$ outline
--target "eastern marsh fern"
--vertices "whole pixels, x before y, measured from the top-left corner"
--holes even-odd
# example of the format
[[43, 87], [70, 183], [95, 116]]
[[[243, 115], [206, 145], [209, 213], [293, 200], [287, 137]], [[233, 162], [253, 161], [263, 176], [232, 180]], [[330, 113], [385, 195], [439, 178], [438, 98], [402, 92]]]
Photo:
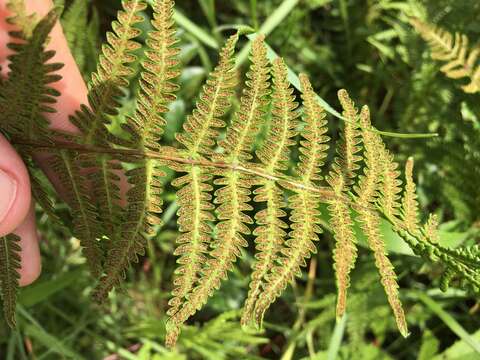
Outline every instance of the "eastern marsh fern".
[[[336, 243], [334, 258], [338, 289], [337, 317], [342, 317], [346, 310], [349, 275], [355, 264], [357, 249], [353, 226], [356, 218], [366, 236], [380, 274], [381, 280], [401, 333], [408, 334], [393, 266], [387, 256], [379, 224], [382, 217], [386, 218], [418, 255], [443, 264], [446, 270], [443, 283], [446, 287], [453, 277], [463, 279], [475, 292], [480, 289], [478, 248], [451, 250], [438, 245], [435, 218], [431, 216], [425, 225], [421, 225], [412, 177], [413, 161], [407, 163], [405, 187], [402, 194], [399, 166], [385, 146], [377, 130], [371, 126], [369, 109], [365, 105], [359, 112], [345, 90], [338, 91], [345, 124], [337, 149], [337, 154], [329, 171], [324, 169], [330, 142], [325, 114], [306, 75], [300, 75], [302, 108], [289, 81], [286, 64], [279, 58], [270, 63], [262, 35], [253, 40], [250, 66], [239, 106], [227, 128], [226, 117], [236, 90], [238, 75], [235, 65], [235, 50], [241, 34], [232, 35], [220, 52], [218, 64], [208, 78], [192, 113], [185, 121], [176, 147], [167, 147], [160, 144], [169, 104], [174, 100], [177, 89], [175, 78], [180, 74], [175, 24], [173, 20], [173, 0], [153, 1], [153, 28], [146, 42], [146, 58], [142, 64], [136, 112], [121, 124], [122, 134], [110, 132], [109, 128], [118, 113], [121, 98], [133, 74], [134, 52], [141, 46], [135, 41], [141, 32], [134, 26], [144, 20], [140, 14], [147, 6], [142, 0], [126, 0], [105, 46], [89, 87], [89, 101], [70, 119], [79, 129], [79, 135], [52, 133], [42, 112], [49, 111], [57, 93], [47, 85], [58, 79], [53, 73], [59, 66], [45, 62], [54, 55], [44, 49], [47, 34], [57, 17], [54, 10], [31, 31], [25, 25], [20, 35], [25, 42], [13, 46], [9, 78], [0, 88], [0, 102], [14, 104], [19, 110], [10, 117], [1, 113], [0, 127], [26, 158], [34, 151], [50, 153], [52, 167], [58, 172], [74, 221], [73, 235], [80, 239], [93, 276], [100, 280], [92, 295], [98, 301], [104, 301], [112, 289], [120, 286], [129, 265], [145, 253], [146, 242], [160, 222], [163, 165], [180, 174], [171, 184], [177, 187], [179, 235], [175, 254], [178, 258], [168, 315], [166, 343], [173, 347], [183, 325], [221, 285], [247, 245], [246, 235], [253, 233], [257, 252], [241, 321], [244, 326], [260, 326], [268, 308], [290, 283], [300, 276], [308, 258], [314, 254], [322, 231], [319, 204], [327, 204]], [[0, 243], [2, 293], [8, 321], [13, 326], [15, 296], [18, 285], [18, 238], [9, 235]], [[267, 118], [269, 123], [266, 139], [254, 155], [252, 148]], [[290, 151], [296, 147], [299, 151], [299, 161], [289, 173]], [[126, 176], [130, 185], [127, 195], [122, 195], [119, 184], [122, 176]], [[29, 74], [33, 84], [23, 81], [22, 74]], [[260, 205], [252, 218], [252, 201]], [[38, 97], [26, 98], [33, 88]], [[46, 197], [40, 190], [36, 197]]]

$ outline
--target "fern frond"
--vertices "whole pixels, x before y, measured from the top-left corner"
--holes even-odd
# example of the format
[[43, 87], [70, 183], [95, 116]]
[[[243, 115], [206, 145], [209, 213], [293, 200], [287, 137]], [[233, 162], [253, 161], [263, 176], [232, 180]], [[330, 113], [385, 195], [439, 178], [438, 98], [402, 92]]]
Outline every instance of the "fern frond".
[[233, 120], [227, 131], [226, 138], [218, 143], [224, 149], [224, 153], [221, 157], [223, 160], [235, 163], [247, 161], [252, 159], [251, 150], [257, 134], [265, 116], [265, 109], [268, 104], [267, 97], [270, 93], [269, 89], [270, 85], [269, 81], [270, 75], [270, 64], [267, 57], [267, 50], [264, 40], [264, 36], [258, 36], [252, 44], [251, 57], [252, 64], [247, 75], [246, 87], [240, 100], [241, 107]]
[[[256, 213], [255, 220], [257, 226], [254, 232], [257, 252], [248, 295], [245, 303], [241, 322], [245, 325], [250, 324], [254, 317], [255, 305], [262, 293], [262, 289], [265, 284], [267, 274], [272, 270], [279, 255], [279, 252], [285, 241], [287, 224], [281, 219], [287, 215], [284, 210], [285, 204], [283, 197], [283, 192], [273, 180], [263, 179], [257, 184], [261, 186], [255, 190], [254, 202], [266, 202], [266, 208]], [[266, 140], [262, 147], [257, 151], [257, 155], [262, 163], [262, 167], [270, 174], [277, 174], [288, 168], [288, 161], [290, 157], [289, 147], [296, 143], [293, 139], [296, 135], [297, 119], [300, 114], [296, 110], [298, 105], [287, 77], [287, 68], [283, 60], [278, 57], [273, 64], [272, 123]], [[257, 321], [256, 326], [261, 325]]]
[[[99, 145], [105, 147], [110, 147], [108, 140], [112, 138], [108, 132], [107, 127], [111, 122], [111, 116], [117, 114], [120, 106], [119, 99], [123, 94], [123, 89], [128, 86], [128, 78], [135, 72], [129, 65], [137, 58], [132, 53], [141, 46], [134, 40], [141, 32], [133, 26], [144, 19], [138, 14], [146, 8], [146, 4], [139, 0], [130, 0], [122, 2], [123, 10], [118, 12], [116, 21], [112, 23], [113, 32], [107, 34], [107, 44], [103, 46], [97, 71], [93, 74], [88, 96], [89, 106], [83, 105], [70, 120], [82, 133], [80, 142], [85, 145]], [[120, 221], [121, 210], [119, 204], [120, 198], [119, 179], [120, 164], [107, 154], [83, 154], [78, 160], [89, 175], [88, 179], [91, 184], [94, 202], [97, 207], [98, 216], [103, 220], [101, 234], [109, 237], [111, 242], [116, 242], [118, 238], [117, 228]], [[91, 264], [97, 259], [90, 259]]]
[[341, 103], [344, 110], [343, 115], [348, 120], [345, 124], [344, 130], [341, 134], [341, 140], [337, 147], [337, 155], [327, 178], [327, 182], [334, 192], [335, 197], [329, 201], [328, 209], [331, 215], [331, 222], [336, 244], [333, 255], [338, 291], [338, 295], [336, 313], [337, 319], [341, 318], [345, 312], [347, 301], [347, 290], [350, 285], [349, 275], [354, 266], [357, 255], [356, 239], [353, 229], [353, 221], [351, 217], [350, 205], [346, 196], [356, 176], [356, 172], [359, 167], [358, 163], [361, 159], [359, 155], [361, 137], [358, 128], [358, 113], [353, 102], [345, 90], [341, 90], [338, 94]]
[[437, 243], [439, 242], [438, 225], [439, 227], [438, 217], [434, 214], [430, 214], [428, 219], [426, 223], [424, 225], [422, 229], [422, 232], [425, 237], [425, 238], [429, 239], [430, 242]]
[[[217, 173], [222, 177], [214, 181], [216, 185], [223, 186], [215, 192], [215, 203], [219, 204], [217, 210], [220, 221], [217, 225], [217, 239], [212, 246], [208, 259], [204, 265], [199, 285], [195, 287], [182, 307], [171, 319], [172, 323], [180, 324], [185, 321], [204, 305], [213, 292], [220, 287], [221, 281], [227, 278], [227, 272], [232, 269], [236, 258], [240, 256], [242, 247], [249, 245], [243, 236], [250, 233], [247, 224], [253, 223], [252, 219], [243, 212], [253, 210], [249, 204], [251, 189], [254, 183], [249, 176], [230, 170], [222, 170]], [[262, 37], [258, 37], [253, 45], [251, 58], [252, 64], [247, 76], [249, 80], [241, 101], [241, 106], [227, 132], [226, 138], [221, 145], [224, 149], [224, 153], [217, 156], [218, 161], [228, 161], [234, 163], [241, 163], [251, 158], [250, 151], [255, 137], [265, 113], [266, 97], [269, 93], [269, 64], [266, 54], [266, 48]]]
[[458, 32], [453, 35], [447, 31], [439, 27], [424, 22], [414, 17], [411, 22], [417, 31], [428, 43], [432, 51], [432, 59], [447, 62], [447, 63], [441, 67], [441, 71], [448, 77], [454, 79], [465, 78], [469, 78], [469, 83], [461, 88], [467, 93], [477, 93], [480, 89], [480, 66], [477, 64], [480, 53], [480, 48], [476, 46], [473, 50], [469, 48], [469, 42], [467, 36]]
[[84, 135], [83, 144], [105, 144], [108, 137], [106, 126], [110, 124], [110, 115], [116, 115], [119, 105], [118, 98], [122, 96], [122, 88], [128, 87], [128, 77], [135, 73], [129, 65], [137, 59], [132, 53], [141, 47], [134, 39], [140, 35], [141, 31], [133, 26], [143, 21], [143, 17], [138, 14], [147, 7], [142, 0], [122, 0], [123, 11], [118, 11], [117, 20], [112, 23], [113, 32], [106, 33], [108, 44], [103, 46], [97, 70], [92, 76], [91, 87], [88, 98], [89, 102], [89, 108], [85, 104], [70, 120]]
[[397, 281], [393, 266], [388, 258], [384, 240], [380, 231], [380, 218], [377, 212], [368, 208], [377, 201], [382, 171], [381, 158], [378, 154], [379, 149], [384, 147], [382, 140], [377, 134], [371, 131], [370, 115], [368, 107], [363, 107], [360, 117], [360, 123], [362, 127], [362, 134], [365, 151], [364, 150], [365, 165], [364, 174], [360, 177], [358, 187], [355, 188], [357, 195], [355, 202], [359, 215], [359, 219], [362, 229], [366, 236], [370, 249], [374, 252], [375, 262], [380, 274], [382, 284], [385, 290], [390, 305], [393, 311], [397, 325], [401, 333], [404, 337], [408, 336], [408, 329], [402, 305], [399, 297]]
[[[211, 192], [213, 188], [209, 183], [213, 177], [211, 173], [196, 165], [185, 165], [176, 167], [176, 171], [188, 173], [174, 181], [172, 185], [182, 188], [177, 192], [179, 206], [178, 217], [179, 230], [182, 232], [177, 241], [178, 246], [174, 254], [181, 257], [176, 262], [181, 265], [177, 268], [174, 283], [173, 297], [169, 302], [170, 308], [167, 313], [170, 317], [167, 324], [167, 344], [172, 347], [175, 342], [181, 325], [189, 315], [177, 314], [183, 307], [188, 299], [191, 292], [199, 282], [202, 268], [207, 260], [208, 247], [211, 241], [211, 229], [208, 223], [214, 220]], [[230, 100], [236, 84], [234, 64], [234, 56], [235, 46], [239, 37], [238, 33], [228, 40], [221, 52], [219, 62], [204, 86], [196, 107], [186, 121], [184, 128], [185, 132], [177, 135], [177, 140], [185, 146], [186, 155], [191, 158], [200, 158], [213, 152], [214, 139], [218, 134], [217, 128], [225, 127], [225, 122], [221, 117], [226, 114], [230, 106]]]
[[57, 175], [59, 181], [63, 189], [67, 189], [63, 195], [66, 203], [70, 206], [73, 217], [73, 235], [79, 239], [90, 271], [94, 277], [98, 278], [102, 273], [103, 252], [101, 248], [98, 240], [101, 234], [100, 224], [97, 218], [98, 215], [94, 205], [94, 201], [89, 195], [89, 191], [87, 183], [81, 173], [81, 169], [75, 156], [75, 154], [66, 150], [60, 150], [50, 159], [50, 165], [52, 169]]
[[[140, 84], [141, 88], [138, 98], [138, 105], [135, 117], [131, 117], [123, 127], [131, 135], [130, 146], [143, 152], [159, 150], [159, 142], [166, 122], [163, 117], [168, 111], [168, 104], [176, 98], [173, 92], [177, 90], [177, 85], [171, 81], [179, 75], [177, 55], [179, 50], [174, 46], [177, 42], [173, 20], [173, 0], [162, 0], [154, 2], [154, 18], [152, 23], [156, 31], [150, 32], [147, 42], [149, 49], [146, 53], [147, 60], [142, 64], [144, 70]], [[127, 207], [125, 211], [125, 219], [122, 223], [119, 238], [110, 245], [104, 267], [105, 273], [95, 291], [94, 296], [99, 301], [105, 299], [111, 289], [120, 283], [125, 276], [125, 271], [132, 261], [138, 261], [138, 255], [143, 255], [148, 236], [152, 234], [153, 226], [161, 223], [158, 216], [162, 211], [162, 188], [160, 178], [165, 176], [154, 159], [145, 159], [135, 163], [135, 168], [127, 172], [128, 180], [132, 187], [127, 194]]]
[[212, 148], [215, 144], [215, 140], [219, 134], [217, 128], [222, 128], [226, 126], [225, 121], [220, 118], [226, 113], [230, 106], [230, 99], [234, 93], [234, 89], [236, 85], [236, 77], [234, 59], [234, 53], [236, 44], [239, 38], [238, 33], [229, 38], [223, 49], [221, 50], [219, 63], [210, 76], [203, 88], [193, 112], [187, 119], [183, 126], [184, 132], [176, 136], [177, 140], [184, 145], [187, 150], [189, 156], [196, 158], [206, 155], [211, 155], [213, 152]]
[[392, 154], [384, 147], [379, 147], [378, 151], [380, 158], [380, 165], [382, 169], [380, 193], [378, 201], [379, 205], [383, 212], [387, 217], [392, 219], [397, 217], [400, 212], [401, 203], [400, 203], [402, 188], [402, 182], [399, 178], [401, 174], [398, 169], [399, 165], [395, 162]]
[[[45, 46], [48, 36], [58, 17], [58, 9], [54, 9], [40, 21], [33, 31], [29, 39], [18, 43], [11, 43], [7, 45], [14, 52], [9, 57], [9, 78], [5, 81], [0, 90], [0, 102], [2, 127], [14, 138], [21, 139], [25, 141], [48, 141], [49, 134], [48, 130], [49, 122], [44, 114], [55, 112], [52, 106], [56, 101], [55, 97], [59, 96], [59, 92], [49, 85], [61, 79], [55, 72], [62, 68], [63, 64], [55, 63], [47, 63], [55, 56], [55, 51], [46, 51]], [[12, 36], [18, 39], [22, 34], [15, 31]]]
[[0, 239], [0, 282], [4, 313], [7, 324], [12, 328], [16, 327], [15, 313], [17, 294], [19, 287], [19, 282], [20, 276], [19, 271], [21, 267], [20, 258], [20, 254], [21, 248], [19, 243], [20, 239], [17, 235], [12, 234], [1, 238]]
[[[278, 265], [274, 266], [270, 273], [266, 275], [266, 282], [262, 293], [255, 307], [255, 320], [257, 324], [261, 324], [266, 310], [281, 294], [288, 284], [294, 281], [295, 276], [302, 276], [301, 268], [306, 266], [306, 259], [316, 252], [315, 242], [319, 240], [319, 235], [322, 231], [320, 226], [319, 195], [305, 189], [291, 188], [295, 193], [289, 200], [290, 206], [292, 210], [290, 219], [292, 223], [289, 238], [281, 250], [281, 255], [278, 259]], [[296, 167], [296, 171], [305, 187], [316, 186], [316, 181], [321, 180], [320, 172], [327, 155], [329, 137], [325, 135], [328, 129], [324, 109], [319, 105], [314, 91], [307, 77], [303, 73], [300, 77], [302, 89], [305, 127], [301, 134], [304, 140], [300, 140], [300, 161]]]
[[403, 196], [402, 201], [401, 217], [407, 230], [412, 234], [416, 234], [419, 229], [418, 221], [419, 222], [417, 194], [416, 193], [416, 186], [413, 180], [413, 171], [414, 161], [411, 157], [406, 161], [405, 172], [405, 188]]

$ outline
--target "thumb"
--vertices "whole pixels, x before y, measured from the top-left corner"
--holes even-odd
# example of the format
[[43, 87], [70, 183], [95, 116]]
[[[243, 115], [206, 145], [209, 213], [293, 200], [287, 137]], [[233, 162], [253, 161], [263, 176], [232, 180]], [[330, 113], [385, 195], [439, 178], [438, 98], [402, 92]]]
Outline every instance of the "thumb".
[[3, 136], [0, 135], [0, 236], [4, 236], [12, 232], [22, 224], [26, 217], [30, 208], [31, 198], [30, 182], [27, 170], [21, 158]]
[[27, 170], [22, 160], [13, 148], [1, 134], [0, 137], [0, 237], [7, 235], [13, 232], [21, 237], [20, 245], [22, 250], [20, 255], [21, 259], [20, 282], [22, 286], [29, 284], [37, 278], [40, 272], [40, 257], [38, 245], [38, 239], [35, 224], [35, 218], [31, 198], [30, 182]]

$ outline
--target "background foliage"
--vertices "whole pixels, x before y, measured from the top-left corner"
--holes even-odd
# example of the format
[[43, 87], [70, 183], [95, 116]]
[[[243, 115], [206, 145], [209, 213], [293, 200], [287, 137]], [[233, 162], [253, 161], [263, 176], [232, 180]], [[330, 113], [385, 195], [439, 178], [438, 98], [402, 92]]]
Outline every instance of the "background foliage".
[[[180, 338], [176, 352], [170, 352], [163, 348], [165, 312], [170, 289], [168, 284], [174, 267], [173, 247], [176, 236], [176, 203], [173, 189], [168, 186], [163, 197], [168, 208], [163, 215], [164, 225], [149, 245], [148, 256], [131, 272], [125, 290], [128, 296], [116, 291], [108, 308], [96, 308], [88, 298], [92, 287], [77, 240], [68, 237], [66, 230], [53, 226], [40, 212], [44, 272], [38, 283], [21, 291], [17, 332], [12, 332], [0, 324], [0, 353], [4, 359], [269, 359], [354, 359], [477, 359], [480, 352], [479, 299], [452, 287], [446, 294], [439, 291], [438, 269], [412, 256], [400, 240], [385, 233], [400, 280], [401, 292], [412, 334], [407, 340], [398, 334], [369, 252], [361, 250], [353, 279], [347, 320], [335, 323], [335, 284], [331, 260], [333, 241], [328, 231], [322, 238], [318, 253], [309, 264], [308, 273], [275, 304], [266, 319], [266, 333], [244, 334], [238, 325], [238, 310], [243, 302], [252, 256], [239, 263], [237, 269], [204, 310], [195, 316]], [[346, 86], [355, 100], [370, 105], [374, 125], [382, 130], [405, 132], [439, 132], [440, 138], [425, 140], [384, 139], [402, 162], [413, 155], [416, 161], [416, 175], [422, 208], [437, 214], [441, 223], [441, 242], [448, 246], [479, 243], [479, 224], [480, 193], [477, 177], [480, 167], [479, 95], [462, 93], [458, 82], [447, 78], [440, 72], [440, 65], [432, 60], [426, 45], [409, 24], [408, 17], [414, 15], [452, 31], [460, 31], [468, 35], [474, 45], [480, 38], [480, 26], [476, 20], [480, 14], [480, 5], [467, 0], [398, 0], [244, 0], [240, 1], [178, 0], [176, 18], [180, 28], [183, 72], [179, 80], [182, 89], [169, 114], [169, 128], [165, 136], [167, 142], [174, 143], [174, 135], [193, 106], [203, 80], [212, 67], [217, 49], [234, 27], [247, 26], [268, 32], [267, 42], [284, 57], [294, 71], [309, 74], [321, 96], [336, 107], [336, 89]], [[120, 5], [118, 0], [87, 1], [67, 1], [63, 22], [76, 59], [86, 78], [94, 68], [99, 43]], [[134, 103], [129, 94], [124, 101], [123, 113], [130, 114]], [[335, 134], [337, 121], [330, 117], [331, 133]]]

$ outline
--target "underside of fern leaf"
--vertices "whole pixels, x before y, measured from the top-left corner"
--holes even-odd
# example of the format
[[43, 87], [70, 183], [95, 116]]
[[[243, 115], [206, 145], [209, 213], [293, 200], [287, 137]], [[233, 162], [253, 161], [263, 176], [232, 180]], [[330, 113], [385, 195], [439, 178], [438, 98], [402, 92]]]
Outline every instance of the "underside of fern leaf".
[[[173, 1], [159, 1], [154, 4], [154, 17], [152, 24], [155, 30], [149, 33], [147, 43], [146, 59], [142, 65], [143, 69], [140, 84], [141, 89], [138, 95], [138, 103], [135, 116], [128, 119], [127, 123], [123, 124], [123, 129], [130, 135], [130, 140], [126, 142], [129, 148], [137, 149], [142, 153], [159, 149], [159, 142], [166, 122], [163, 117], [168, 110], [169, 103], [175, 99], [174, 93], [178, 86], [171, 81], [179, 75], [177, 68], [178, 62], [176, 58], [178, 51], [176, 47], [175, 28], [172, 20], [173, 8]], [[109, 247], [104, 267], [105, 272], [93, 296], [99, 300], [105, 299], [111, 289], [115, 286], [120, 284], [131, 262], [138, 261], [138, 255], [143, 255], [148, 237], [152, 235], [152, 228], [160, 223], [159, 215], [162, 211], [162, 188], [160, 180], [164, 175], [156, 161], [149, 159], [141, 159], [134, 163], [135, 167], [126, 174], [132, 187], [127, 194], [127, 205], [124, 219], [119, 227], [118, 236], [113, 238]]]
[[[381, 217], [385, 218], [418, 255], [445, 267], [442, 285], [446, 287], [455, 278], [461, 279], [478, 292], [480, 288], [480, 252], [478, 247], [449, 250], [438, 243], [437, 221], [433, 216], [422, 226], [413, 177], [413, 160], [407, 161], [403, 194], [399, 167], [371, 123], [368, 107], [359, 112], [345, 90], [338, 93], [345, 120], [330, 169], [325, 169], [329, 140], [325, 114], [306, 75], [300, 77], [303, 106], [300, 111], [284, 60], [269, 61], [263, 36], [259, 36], [252, 44], [251, 63], [238, 108], [230, 122], [226, 120], [236, 88], [238, 76], [234, 56], [239, 33], [230, 37], [220, 53], [218, 64], [208, 78], [192, 113], [184, 122], [176, 148], [161, 145], [166, 115], [178, 89], [175, 80], [180, 73], [172, 0], [153, 0], [153, 30], [147, 34], [145, 58], [142, 64], [135, 112], [120, 124], [122, 135], [110, 133], [109, 128], [119, 111], [121, 100], [133, 74], [134, 53], [141, 45], [134, 40], [141, 34], [136, 25], [144, 20], [140, 14], [147, 6], [143, 0], [127, 0], [109, 34], [89, 89], [89, 104], [81, 107], [71, 120], [81, 133], [69, 136], [50, 132], [44, 112], [50, 112], [57, 93], [48, 85], [59, 78], [54, 73], [61, 65], [48, 63], [54, 54], [42, 48], [57, 16], [52, 12], [30, 31], [26, 23], [35, 20], [25, 16], [21, 1], [11, 1], [18, 16], [11, 21], [25, 30], [16, 35], [23, 41], [13, 46], [9, 80], [0, 82], [0, 103], [6, 110], [0, 116], [0, 127], [14, 142], [19, 138], [18, 149], [25, 158], [32, 157], [32, 144], [51, 151], [50, 166], [56, 171], [65, 190], [64, 199], [70, 207], [73, 220], [73, 235], [80, 239], [89, 266], [98, 283], [92, 295], [99, 301], [105, 300], [112, 289], [120, 285], [130, 264], [144, 254], [147, 242], [156, 232], [162, 210], [163, 166], [180, 173], [171, 184], [177, 187], [179, 237], [175, 253], [178, 258], [168, 312], [166, 343], [170, 347], [175, 345], [183, 324], [202, 307], [226, 278], [247, 245], [251, 232], [255, 238], [256, 254], [241, 321], [242, 325], [260, 327], [267, 309], [298, 276], [312, 255], [322, 232], [319, 205], [326, 204], [331, 217], [330, 223], [335, 241], [333, 256], [338, 290], [337, 318], [345, 314], [350, 277], [357, 255], [353, 216], [354, 212], [372, 250], [381, 280], [401, 333], [408, 333], [393, 266], [387, 256], [380, 226]], [[3, 238], [0, 247], [0, 279], [7, 320], [13, 325], [19, 262], [18, 238], [12, 235]], [[450, 76], [459, 60], [476, 61], [475, 53], [465, 60], [465, 40], [456, 41], [440, 36], [451, 64], [445, 69]], [[123, 200], [119, 184], [122, 176], [127, 178], [129, 186]], [[267, 135], [254, 155], [253, 148], [263, 128]], [[298, 162], [291, 152], [292, 148], [298, 149]]]
[[19, 244], [20, 238], [14, 234], [3, 237], [0, 238], [0, 278], [1, 292], [5, 317], [8, 325], [13, 328], [16, 324], [15, 316], [15, 312], [17, 293], [19, 286], [19, 280], [20, 276], [18, 272], [20, 269], [20, 253], [21, 249]]

